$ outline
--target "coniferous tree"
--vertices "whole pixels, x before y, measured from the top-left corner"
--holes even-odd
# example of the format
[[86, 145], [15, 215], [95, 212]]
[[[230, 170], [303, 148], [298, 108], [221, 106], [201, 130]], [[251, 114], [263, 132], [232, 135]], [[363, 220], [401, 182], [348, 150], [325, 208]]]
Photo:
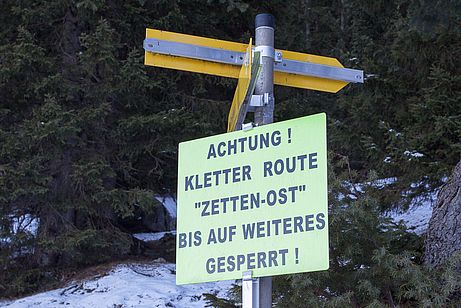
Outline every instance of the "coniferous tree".
[[[34, 291], [65, 268], [127, 256], [131, 240], [124, 222], [157, 206], [152, 195], [176, 191], [177, 142], [224, 132], [229, 108], [236, 82], [225, 78], [154, 68], [144, 66], [142, 44], [146, 27], [247, 43], [252, 34], [255, 15], [264, 11], [276, 16], [276, 47], [338, 58], [345, 66], [363, 69], [367, 77], [365, 86], [350, 85], [336, 95], [311, 91], [276, 87], [275, 121], [326, 111], [329, 117], [329, 145], [332, 155], [331, 190], [332, 268], [329, 272], [285, 277], [276, 289], [280, 305], [335, 304], [446, 304], [457, 285], [450, 270], [456, 264], [454, 259], [439, 272], [427, 270], [420, 265], [421, 240], [383, 218], [380, 211], [402, 205], [402, 197], [411, 197], [438, 186], [460, 158], [460, 121], [459, 69], [460, 32], [459, 27], [460, 5], [455, 1], [425, 1], [399, 0], [374, 2], [359, 0], [249, 1], [245, 0], [137, 1], [5, 1], [0, 4], [0, 189], [0, 266], [6, 274], [0, 276], [0, 294], [13, 295]], [[367, 184], [366, 194], [356, 190], [357, 199], [338, 199], [338, 192], [350, 196], [343, 183], [364, 183], [391, 176], [396, 180], [382, 189]], [[37, 233], [29, 225], [39, 222]]]

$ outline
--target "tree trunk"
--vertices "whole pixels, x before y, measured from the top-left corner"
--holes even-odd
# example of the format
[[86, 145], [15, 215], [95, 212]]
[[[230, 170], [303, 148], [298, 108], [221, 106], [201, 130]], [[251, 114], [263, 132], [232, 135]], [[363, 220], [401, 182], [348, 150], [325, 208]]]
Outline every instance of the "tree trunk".
[[[56, 204], [65, 204], [69, 201], [65, 199], [72, 195], [73, 188], [69, 178], [72, 170], [73, 156], [72, 150], [68, 147], [63, 149], [62, 154], [50, 163], [49, 168], [53, 179], [50, 183], [50, 196], [52, 201], [48, 204], [43, 206], [40, 212], [40, 232], [46, 239], [54, 240], [68, 230], [77, 226], [77, 212], [74, 206], [64, 209]], [[64, 81], [70, 88], [78, 86], [78, 58], [77, 54], [81, 49], [79, 41], [80, 32], [78, 28], [78, 18], [75, 5], [70, 3], [63, 17], [63, 22], [61, 35], [62, 39], [61, 44], [62, 58], [61, 73]], [[38, 260], [38, 264], [42, 266], [48, 266], [53, 265], [59, 262], [60, 254], [45, 248], [40, 248], [36, 250], [36, 256]], [[78, 102], [80, 101], [77, 89], [70, 92], [73, 100]], [[54, 207], [51, 202], [55, 202]]]
[[461, 160], [456, 166], [450, 179], [442, 188], [438, 196], [438, 199], [429, 223], [425, 244], [424, 263], [431, 265], [436, 266], [441, 264], [449, 258], [454, 252], [461, 252]]

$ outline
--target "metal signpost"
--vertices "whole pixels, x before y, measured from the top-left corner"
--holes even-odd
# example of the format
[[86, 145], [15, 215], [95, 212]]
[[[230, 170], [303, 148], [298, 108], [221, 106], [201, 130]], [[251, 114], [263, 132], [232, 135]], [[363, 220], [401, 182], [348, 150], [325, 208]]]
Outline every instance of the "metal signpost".
[[[274, 84], [335, 93], [349, 83], [363, 83], [363, 71], [344, 68], [337, 59], [283, 50], [274, 49], [274, 16], [260, 13], [256, 18], [256, 46], [226, 41], [151, 29], [147, 29], [144, 44], [146, 65], [210, 74], [239, 79], [229, 114], [228, 129], [230, 133], [181, 143], [179, 147], [177, 249], [177, 283], [181, 284], [242, 278], [242, 307], [272, 307], [272, 275], [323, 270], [328, 269], [328, 232], [326, 138], [326, 115], [320, 114], [273, 124], [274, 97], [273, 90]], [[243, 124], [248, 111], [254, 112], [254, 123]]]
[[[262, 97], [266, 96], [266, 102], [264, 102], [264, 106], [256, 107], [254, 115], [254, 121], [257, 126], [261, 125], [273, 123], [274, 99], [274, 60], [275, 56], [274, 43], [274, 17], [270, 14], [260, 14], [256, 16], [255, 23], [255, 36], [256, 50], [260, 50], [262, 57], [262, 71], [257, 81], [257, 85], [255, 91], [255, 95]], [[259, 306], [252, 306], [255, 307], [272, 307], [272, 277], [267, 277], [257, 278], [259, 282], [257, 286], [258, 290], [256, 295], [252, 289], [252, 291], [255, 297], [259, 297]]]

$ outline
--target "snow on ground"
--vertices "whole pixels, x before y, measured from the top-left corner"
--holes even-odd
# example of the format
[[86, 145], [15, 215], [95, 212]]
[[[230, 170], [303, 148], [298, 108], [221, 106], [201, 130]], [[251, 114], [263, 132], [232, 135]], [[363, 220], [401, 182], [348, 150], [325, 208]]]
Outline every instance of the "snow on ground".
[[11, 216], [12, 226], [12, 233], [16, 234], [17, 233], [22, 232], [26, 232], [36, 237], [39, 225], [39, 219], [29, 214], [23, 214], [25, 215], [15, 216]]
[[147, 242], [150, 241], [156, 241], [162, 239], [166, 234], [176, 235], [176, 231], [175, 230], [171, 230], [171, 231], [160, 232], [148, 233], [136, 233], [132, 235], [138, 240]]
[[[21, 215], [10, 215], [9, 218], [11, 225], [10, 233], [13, 235], [20, 233], [23, 233], [33, 237], [37, 235], [39, 224], [39, 219], [29, 214], [25, 214]], [[5, 244], [11, 243], [11, 237], [0, 237], [0, 245]]]
[[37, 307], [45, 307], [49, 308], [58, 307], [89, 307], [93, 308], [106, 307], [116, 308], [140, 307], [150, 307], [202, 308], [207, 304], [202, 293], [210, 293], [222, 298], [227, 298], [227, 293], [234, 281], [226, 281], [177, 286], [175, 282], [175, 264], [153, 263], [151, 264], [130, 264], [118, 265], [106, 276], [85, 281], [71, 283], [65, 288], [50, 291], [9, 302], [0, 302], [0, 307], [16, 308]]
[[170, 196], [166, 195], [168, 196], [156, 196], [155, 198], [160, 202], [161, 202], [169, 214], [172, 218], [176, 218], [177, 216], [177, 208], [176, 199], [175, 201], [174, 197]]
[[[391, 217], [395, 222], [403, 221], [408, 228], [413, 232], [421, 236], [427, 230], [430, 219], [432, 215], [432, 210], [437, 200], [438, 190], [436, 190], [429, 193], [418, 196], [412, 199], [407, 210], [406, 211], [398, 210], [389, 212], [386, 216]], [[378, 179], [372, 182], [365, 183], [365, 185], [370, 185], [378, 189], [382, 189], [397, 182], [397, 177], [389, 177], [391, 178]], [[352, 192], [354, 190], [360, 193], [364, 192], [364, 184], [356, 184], [344, 183]], [[405, 155], [413, 157], [421, 157], [422, 154], [414, 151], [406, 151]], [[415, 183], [410, 186], [413, 188], [418, 187], [419, 183]], [[352, 195], [348, 197], [355, 197]], [[444, 178], [443, 181], [447, 181]]]
[[[391, 217], [395, 222], [403, 221], [408, 228], [413, 232], [421, 236], [427, 230], [430, 219], [432, 215], [432, 210], [437, 200], [438, 190], [436, 190], [429, 193], [413, 198], [410, 203], [408, 210], [404, 211], [400, 210], [392, 211], [386, 214], [386, 216]], [[351, 192], [355, 191], [357, 193], [364, 193], [364, 186], [369, 185], [378, 189], [382, 189], [397, 182], [397, 178], [392, 177], [390, 178], [378, 179], [372, 182], [368, 182], [364, 184], [352, 184], [348, 182], [343, 183]], [[407, 151], [409, 152], [405, 154], [414, 157], [420, 157], [420, 153]], [[352, 199], [356, 199], [355, 194], [350, 194], [348, 197]], [[412, 188], [417, 187], [418, 183], [411, 184]], [[344, 195], [339, 195], [339, 198], [344, 198]], [[442, 180], [446, 182], [446, 179]]]
[[419, 235], [423, 234], [427, 230], [430, 219], [432, 215], [432, 211], [437, 199], [437, 191], [432, 193], [427, 195], [428, 196], [418, 197], [413, 199], [408, 210], [404, 212], [396, 211], [389, 213], [389, 216], [393, 218], [397, 222], [403, 220], [406, 226], [410, 228], [410, 231], [412, 231]]
[[394, 219], [394, 221], [398, 222], [402, 220], [409, 229], [419, 235], [423, 234], [427, 230], [428, 226], [432, 213], [432, 206], [428, 203], [421, 206], [411, 208], [406, 212], [400, 213], [394, 212], [389, 215]]
[[[178, 286], [175, 283], [175, 264], [154, 263], [152, 264], [126, 264], [117, 266], [106, 276], [85, 281], [71, 283], [65, 288], [50, 291], [9, 302], [0, 302], [0, 307], [16, 308], [37, 307], [88, 307], [95, 308], [104, 307], [119, 308], [138, 307], [165, 307], [188, 308], [204, 307], [206, 302], [202, 293], [211, 293], [223, 298], [227, 298], [227, 293], [234, 281], [227, 281]], [[437, 191], [427, 196], [414, 199], [406, 212], [392, 212], [387, 214], [397, 222], [401, 220], [418, 235], [426, 231], [437, 196]], [[146, 241], [159, 240], [168, 233], [175, 234], [175, 230], [155, 233], [141, 233], [133, 235], [140, 240]], [[162, 197], [159, 201], [163, 203], [172, 217], [176, 217], [176, 203], [172, 197]], [[385, 186], [393, 182], [395, 178], [389, 178], [377, 183], [377, 187]], [[362, 187], [358, 186], [359, 192]]]

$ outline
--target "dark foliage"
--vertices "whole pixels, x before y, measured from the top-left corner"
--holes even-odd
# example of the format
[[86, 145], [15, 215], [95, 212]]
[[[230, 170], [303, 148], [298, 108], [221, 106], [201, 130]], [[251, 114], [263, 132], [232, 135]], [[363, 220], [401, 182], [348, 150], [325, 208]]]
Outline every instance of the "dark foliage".
[[[157, 204], [152, 195], [176, 192], [177, 144], [182, 141], [224, 132], [230, 103], [236, 82], [224, 78], [153, 68], [144, 66], [142, 44], [146, 27], [242, 42], [253, 36], [255, 14], [263, 12], [274, 13], [276, 20], [276, 47], [338, 58], [345, 66], [364, 69], [367, 79], [364, 85], [350, 85], [335, 95], [311, 91], [277, 87], [275, 120], [279, 121], [319, 112], [327, 112], [329, 119], [330, 178], [331, 268], [328, 272], [281, 277], [275, 282], [276, 300], [281, 306], [359, 306], [408, 305], [438, 306], [454, 302], [460, 279], [455, 272], [456, 256], [443, 268], [430, 270], [421, 265], [422, 239], [384, 218], [382, 213], [390, 208], [405, 207], [409, 199], [436, 189], [461, 157], [461, 67], [459, 63], [461, 48], [461, 4], [457, 1], [398, 0], [386, 1], [345, 0], [337, 1], [164, 0], [154, 1], [133, 0], [125, 1], [79, 0], [17, 1], [5, 0], [0, 3], [0, 189], [0, 270], [0, 298], [33, 292], [56, 282], [60, 272], [67, 269], [127, 257], [133, 242], [124, 224], [140, 212], [150, 212]], [[395, 176], [396, 181], [380, 190], [371, 184], [353, 200], [339, 198], [339, 192], [349, 195], [351, 185]], [[216, 300], [223, 307], [234, 303]], [[40, 225], [35, 233], [32, 224]]]

